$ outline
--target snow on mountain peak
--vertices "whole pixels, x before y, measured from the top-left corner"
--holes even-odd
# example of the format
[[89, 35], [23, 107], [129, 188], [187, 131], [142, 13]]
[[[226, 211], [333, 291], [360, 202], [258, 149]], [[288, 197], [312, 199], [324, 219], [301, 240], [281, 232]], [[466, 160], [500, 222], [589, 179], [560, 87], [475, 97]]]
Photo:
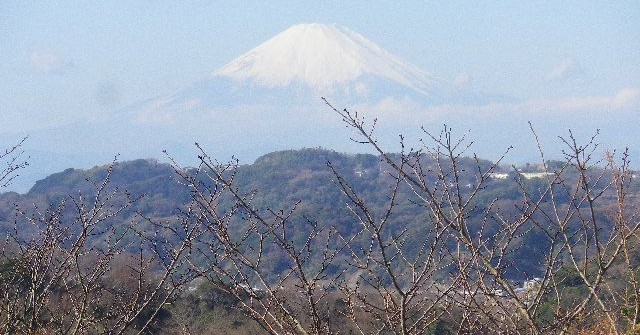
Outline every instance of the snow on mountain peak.
[[369, 75], [384, 78], [426, 94], [439, 81], [428, 75], [416, 67], [400, 59], [354, 31], [341, 26], [314, 23], [295, 25], [234, 60], [216, 71], [213, 75], [230, 78], [239, 81], [253, 80], [258, 84], [270, 87], [282, 87], [297, 82], [303, 83], [319, 90], [327, 89], [336, 84], [344, 84], [355, 81], [363, 75]]

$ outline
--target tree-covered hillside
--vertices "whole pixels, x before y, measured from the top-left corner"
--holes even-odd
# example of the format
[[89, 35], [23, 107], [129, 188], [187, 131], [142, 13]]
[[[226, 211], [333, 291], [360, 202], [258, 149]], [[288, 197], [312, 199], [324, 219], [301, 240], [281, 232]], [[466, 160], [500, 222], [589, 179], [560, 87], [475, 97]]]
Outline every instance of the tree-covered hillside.
[[[367, 154], [345, 154], [323, 149], [304, 149], [275, 152], [260, 157], [252, 164], [237, 166], [234, 179], [235, 185], [242, 192], [252, 195], [252, 207], [263, 213], [282, 210], [286, 211], [297, 205], [290, 219], [301, 228], [295, 233], [304, 238], [309, 222], [334, 225], [341, 234], [349, 235], [360, 229], [358, 221], [348, 206], [349, 202], [337, 183], [337, 176], [349, 181], [350, 186], [361, 195], [375, 215], [382, 215], [388, 206], [393, 179], [387, 163], [379, 157]], [[108, 175], [107, 191], [115, 191], [112, 203], [123, 204], [135, 198], [130, 206], [123, 210], [114, 225], [139, 220], [141, 229], [153, 229], [145, 219], [170, 222], [178, 217], [191, 200], [190, 190], [183, 185], [182, 181], [170, 164], [140, 159], [91, 168], [87, 170], [69, 169], [38, 181], [27, 194], [7, 193], [0, 195], [0, 220], [5, 231], [13, 229], [16, 219], [19, 225], [22, 217], [14, 215], [16, 206], [29, 216], [48, 206], [55, 206], [63, 200], [80, 197], [92, 197], [97, 184], [103, 183]], [[546, 184], [544, 177], [524, 178], [513, 167], [501, 166], [496, 169], [496, 177], [489, 178], [474, 198], [475, 208], [466, 219], [470, 227], [479, 229], [486, 218], [482, 215], [487, 206], [492, 206], [505, 215], [518, 216], [525, 192], [535, 198], [543, 192]], [[394, 208], [391, 229], [399, 232], [406, 228], [409, 236], [419, 236], [427, 230], [428, 213], [413, 206], [409, 188], [403, 186]], [[540, 274], [539, 266], [545, 245], [544, 238], [538, 234], [528, 234], [510, 258], [519, 260], [519, 272], [511, 275], [515, 279]], [[489, 161], [461, 158], [458, 168], [462, 171], [456, 183], [465, 197], [474, 191], [480, 177], [480, 172], [492, 165]], [[446, 163], [433, 161], [425, 156], [423, 168], [429, 170], [439, 169], [437, 165]], [[409, 237], [406, 243], [408, 250], [417, 250], [420, 246]], [[557, 191], [555, 201], [561, 205], [570, 199]], [[232, 206], [234, 200], [228, 197], [221, 200], [221, 208]], [[536, 166], [527, 165], [523, 171], [536, 172]], [[633, 183], [632, 194], [637, 193], [639, 183]], [[569, 173], [567, 178], [577, 178], [576, 173]], [[389, 155], [393, 159], [399, 160], [400, 155]], [[556, 162], [551, 162], [550, 166], [562, 167]], [[612, 204], [602, 204], [603, 211]], [[196, 169], [186, 170], [195, 175]], [[593, 174], [597, 175], [599, 171], [594, 169]], [[24, 232], [31, 231], [26, 226]]]

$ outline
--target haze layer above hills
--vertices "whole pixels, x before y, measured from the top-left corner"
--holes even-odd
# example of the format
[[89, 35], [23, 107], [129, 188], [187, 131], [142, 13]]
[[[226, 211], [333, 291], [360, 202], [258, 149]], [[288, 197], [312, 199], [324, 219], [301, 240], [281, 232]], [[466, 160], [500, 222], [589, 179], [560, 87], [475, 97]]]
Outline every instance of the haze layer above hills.
[[[590, 99], [571, 98], [554, 100], [522, 101], [512, 97], [473, 91], [460, 84], [448, 82], [420, 69], [350, 29], [336, 25], [302, 24], [293, 26], [214, 71], [206, 78], [176, 92], [136, 103], [114, 114], [96, 116], [93, 120], [42, 130], [31, 134], [27, 147], [32, 164], [14, 184], [13, 189], [25, 192], [37, 179], [69, 167], [86, 167], [103, 164], [119, 153], [122, 159], [152, 157], [163, 158], [163, 149], [185, 165], [193, 164], [196, 151], [192, 144], [197, 141], [212, 155], [224, 160], [234, 155], [246, 163], [270, 151], [307, 147], [323, 147], [348, 152], [367, 152], [368, 148], [353, 143], [340, 118], [320, 98], [325, 97], [340, 110], [345, 107], [357, 111], [369, 120], [378, 119], [377, 135], [390, 151], [398, 150], [398, 134], [405, 134], [410, 144], [417, 145], [422, 133], [419, 126], [436, 133], [446, 124], [461, 136], [470, 131], [469, 137], [477, 143], [469, 150], [487, 158], [497, 158], [508, 146], [515, 146], [509, 161], [537, 161], [538, 155], [527, 121], [532, 121], [550, 157], [560, 154], [558, 135], [565, 135], [571, 127], [578, 138], [586, 138], [602, 128], [602, 140], [609, 146], [625, 146], [638, 136], [632, 125], [637, 119], [640, 91], [630, 88], [609, 97]], [[4, 137], [3, 143], [16, 139]], [[606, 113], [615, 113], [615, 119]]]

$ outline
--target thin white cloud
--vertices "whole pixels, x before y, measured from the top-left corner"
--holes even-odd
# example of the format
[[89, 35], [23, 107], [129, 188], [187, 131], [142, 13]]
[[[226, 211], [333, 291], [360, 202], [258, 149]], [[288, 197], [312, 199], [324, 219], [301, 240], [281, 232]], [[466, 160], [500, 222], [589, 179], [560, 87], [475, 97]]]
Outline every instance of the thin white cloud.
[[626, 113], [640, 110], [640, 88], [626, 88], [611, 96], [568, 97], [553, 99], [534, 99], [511, 103], [493, 103], [485, 105], [440, 105], [428, 107], [423, 107], [407, 98], [403, 99], [386, 99], [374, 105], [358, 105], [358, 110], [368, 112], [385, 122], [392, 123], [401, 123], [410, 120], [418, 123], [431, 122], [453, 118], [474, 118], [479, 117], [489, 119], [499, 117], [509, 117], [518, 116], [529, 118], [544, 116], [549, 117], [563, 117], [585, 115], [595, 116], [599, 115], [606, 116], [608, 112]]
[[372, 105], [366, 104], [358, 104], [349, 109], [356, 111], [361, 111], [373, 118], [377, 118], [386, 122], [400, 123], [407, 122], [423, 117], [425, 109], [418, 103], [408, 97], [398, 98], [388, 97]]
[[74, 67], [73, 61], [62, 56], [52, 51], [44, 51], [42, 52], [35, 52], [31, 53], [30, 58], [30, 62], [33, 69], [37, 72], [41, 74], [62, 74]]
[[464, 86], [468, 85], [471, 81], [471, 77], [467, 74], [465, 73], [461, 73], [463, 74], [459, 74], [454, 80], [454, 83], [461, 87]]
[[[166, 96], [155, 101], [148, 103], [135, 114], [134, 123], [143, 124], [161, 124], [168, 125], [184, 123], [187, 118], [193, 122], [200, 122], [192, 118], [196, 116], [204, 117], [206, 112], [202, 107], [202, 101], [196, 98], [183, 101], [178, 100], [174, 97], [170, 96]], [[216, 117], [219, 117], [220, 114], [225, 115], [225, 118], [230, 118], [236, 114], [235, 109], [224, 108], [220, 108], [210, 112], [217, 113]], [[243, 106], [241, 109], [247, 107]]]
[[640, 88], [625, 88], [613, 97], [610, 104], [613, 109], [623, 109], [640, 108]]
[[580, 66], [574, 59], [570, 58], [566, 58], [558, 65], [548, 72], [545, 78], [547, 82], [552, 82], [563, 81], [577, 76], [581, 74], [582, 70]]
[[143, 108], [136, 116], [135, 122], [140, 123], [163, 123], [168, 124], [173, 123], [175, 118], [170, 106], [174, 99], [169, 97], [165, 97], [148, 105]]
[[640, 108], [640, 88], [635, 88], [625, 88], [612, 96], [573, 97], [538, 101], [531, 101], [532, 105], [529, 107], [546, 107], [546, 110], [558, 112], [599, 112], [603, 113], [611, 111], [624, 112], [634, 111]]

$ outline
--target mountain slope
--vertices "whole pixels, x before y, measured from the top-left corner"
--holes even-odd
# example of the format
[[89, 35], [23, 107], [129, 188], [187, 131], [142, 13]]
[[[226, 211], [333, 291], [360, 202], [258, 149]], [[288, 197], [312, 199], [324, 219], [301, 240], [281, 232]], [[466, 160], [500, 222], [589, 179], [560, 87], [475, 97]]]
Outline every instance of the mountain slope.
[[443, 83], [414, 66], [400, 59], [354, 31], [337, 25], [309, 24], [299, 24], [288, 29], [231, 62], [215, 72], [214, 76], [228, 77], [238, 81], [252, 80], [259, 84], [270, 87], [290, 85], [295, 82], [303, 83], [320, 91], [325, 90], [337, 84], [342, 84], [360, 79], [365, 75], [381, 77], [427, 95], [432, 87]]
[[312, 23], [295, 25], [228, 63], [214, 72], [207, 78], [173, 94], [153, 99], [135, 107], [142, 112], [142, 119], [167, 119], [180, 113], [218, 111], [222, 107], [238, 109], [244, 106], [277, 106], [289, 109], [311, 108], [318, 109], [322, 104], [319, 99], [321, 95], [350, 105], [362, 103], [374, 104], [390, 97], [400, 99], [408, 97], [421, 103], [432, 104], [452, 101], [459, 92], [454, 85], [430, 75], [389, 52], [360, 34], [341, 26]]

